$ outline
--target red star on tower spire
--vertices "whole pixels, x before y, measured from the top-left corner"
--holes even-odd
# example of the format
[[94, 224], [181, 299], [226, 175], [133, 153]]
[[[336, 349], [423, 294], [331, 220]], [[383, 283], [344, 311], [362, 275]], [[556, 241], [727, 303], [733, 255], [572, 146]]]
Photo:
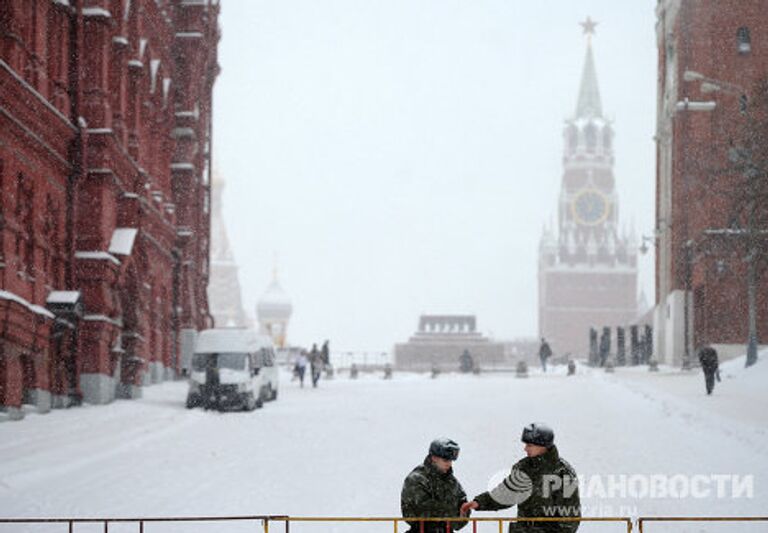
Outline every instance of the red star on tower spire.
[[595, 32], [595, 27], [599, 24], [594, 21], [588, 16], [584, 22], [579, 23], [583, 29], [583, 33], [591, 39], [591, 37]]

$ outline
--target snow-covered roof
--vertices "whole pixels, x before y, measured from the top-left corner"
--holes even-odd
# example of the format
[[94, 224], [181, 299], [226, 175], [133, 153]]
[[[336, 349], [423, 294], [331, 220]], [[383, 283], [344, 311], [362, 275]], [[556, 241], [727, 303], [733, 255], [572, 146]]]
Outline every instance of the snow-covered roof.
[[195, 353], [221, 353], [225, 352], [246, 353], [253, 352], [263, 348], [267, 348], [272, 346], [272, 340], [267, 336], [258, 334], [255, 330], [246, 328], [217, 328], [200, 331], [197, 337], [195, 348]]
[[33, 313], [52, 319], [56, 317], [49, 311], [43, 307], [32, 303], [20, 296], [5, 290], [0, 290], [0, 300], [12, 301], [25, 307]]
[[72, 305], [76, 303], [81, 297], [81, 291], [51, 291], [48, 296], [46, 300], [46, 304], [68, 304]]
[[126, 256], [130, 255], [133, 247], [138, 230], [135, 228], [116, 228], [113, 232], [109, 248], [109, 252], [112, 254], [122, 255]]

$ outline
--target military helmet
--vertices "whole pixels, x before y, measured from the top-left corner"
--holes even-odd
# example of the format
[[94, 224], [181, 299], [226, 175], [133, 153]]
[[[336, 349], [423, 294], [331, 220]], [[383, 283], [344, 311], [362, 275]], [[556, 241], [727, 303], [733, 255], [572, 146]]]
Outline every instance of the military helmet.
[[431, 442], [429, 449], [429, 455], [436, 456], [446, 460], [453, 461], [457, 460], [460, 448], [457, 442], [447, 438], [437, 438]]
[[532, 423], [524, 427], [521, 439], [524, 443], [537, 445], [550, 448], [554, 445], [554, 432], [550, 427], [545, 424], [539, 423]]

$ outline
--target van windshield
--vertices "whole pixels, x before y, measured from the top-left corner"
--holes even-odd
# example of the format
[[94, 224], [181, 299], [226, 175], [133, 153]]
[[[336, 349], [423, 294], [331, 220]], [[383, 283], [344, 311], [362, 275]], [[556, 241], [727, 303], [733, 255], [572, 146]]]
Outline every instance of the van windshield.
[[213, 359], [213, 355], [209, 354], [194, 354], [192, 361], [192, 365], [193, 371], [200, 372], [205, 372], [208, 367], [212, 364], [211, 362]]
[[217, 359], [217, 368], [222, 369], [245, 370], [246, 366], [246, 359], [247, 355], [242, 353], [219, 353]]
[[202, 353], [193, 355], [192, 364], [193, 370], [197, 372], [205, 372], [209, 368], [240, 370], [246, 370], [246, 360], [247, 354], [239, 353], [228, 353], [208, 354]]

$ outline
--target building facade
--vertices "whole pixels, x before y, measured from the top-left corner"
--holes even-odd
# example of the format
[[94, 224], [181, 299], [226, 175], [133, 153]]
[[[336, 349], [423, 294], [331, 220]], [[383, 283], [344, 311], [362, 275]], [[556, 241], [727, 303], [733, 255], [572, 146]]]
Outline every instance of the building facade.
[[504, 365], [507, 361], [505, 344], [491, 341], [477, 330], [477, 321], [474, 315], [421, 315], [418, 329], [406, 343], [396, 344], [394, 350], [396, 368], [401, 370], [426, 371], [436, 367], [444, 370], [459, 369], [459, 359], [466, 350], [478, 366], [484, 367]]
[[[747, 302], [747, 263], [735, 244], [713, 240], [712, 235], [725, 228], [733, 227], [733, 210], [727, 196], [741, 183], [740, 177], [726, 172], [713, 176], [714, 170], [726, 167], [729, 160], [730, 139], [737, 138], [745, 120], [742, 95], [748, 98], [757, 83], [768, 76], [768, 0], [659, 0], [657, 4], [657, 29], [658, 63], [656, 213], [656, 304], [654, 313], [655, 349], [657, 359], [672, 364], [684, 364], [702, 344], [713, 344], [724, 358], [744, 353], [748, 335]], [[763, 279], [757, 289], [757, 331], [759, 340], [768, 338], [768, 283]]]
[[613, 143], [614, 131], [611, 123], [603, 114], [591, 42], [595, 23], [588, 19], [583, 25], [588, 41], [575, 114], [567, 120], [563, 133], [564, 138], [563, 171], [558, 208], [558, 228], [544, 228], [539, 251], [539, 336], [546, 338], [556, 355], [586, 356], [589, 352], [589, 327], [623, 326], [637, 319], [637, 241], [620, 229], [619, 204], [613, 171], [614, 158]]
[[208, 182], [211, 144], [211, 92], [217, 74], [218, 4], [212, 0], [7, 0], [0, 3], [0, 379], [0, 406], [17, 419], [23, 403], [34, 403], [41, 411], [78, 402], [107, 403], [117, 396], [136, 397], [142, 385], [168, 378], [177, 370], [181, 336], [211, 324], [206, 296], [210, 207]]

